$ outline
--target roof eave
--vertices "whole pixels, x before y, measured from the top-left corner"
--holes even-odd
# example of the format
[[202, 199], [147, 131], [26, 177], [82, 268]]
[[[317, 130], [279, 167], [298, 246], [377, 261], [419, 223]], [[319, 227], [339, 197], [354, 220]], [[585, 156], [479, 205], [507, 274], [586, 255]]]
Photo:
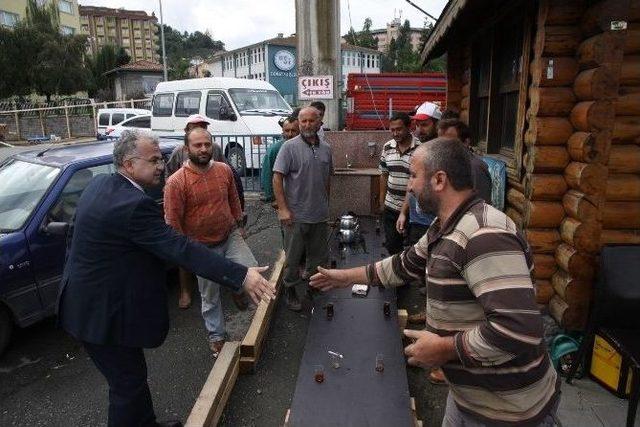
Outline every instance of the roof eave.
[[421, 54], [421, 59], [424, 64], [429, 60], [442, 55], [446, 50], [444, 44], [446, 41], [449, 31], [459, 15], [461, 10], [467, 5], [468, 0], [449, 0], [427, 40]]

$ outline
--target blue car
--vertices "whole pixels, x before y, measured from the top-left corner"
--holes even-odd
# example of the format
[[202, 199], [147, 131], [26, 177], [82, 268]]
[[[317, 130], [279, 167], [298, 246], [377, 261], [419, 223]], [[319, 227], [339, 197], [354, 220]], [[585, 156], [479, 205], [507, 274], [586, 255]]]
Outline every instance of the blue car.
[[[66, 230], [71, 222], [81, 193], [93, 177], [102, 174], [113, 174], [115, 170], [112, 160], [113, 143], [100, 142], [65, 146], [17, 154], [0, 163], [0, 355], [4, 351], [9, 342], [13, 326], [25, 327], [54, 314], [57, 296], [65, 259], [66, 241]], [[160, 148], [166, 160], [179, 142], [173, 140], [161, 141]], [[158, 201], [162, 202], [162, 184], [151, 192]]]

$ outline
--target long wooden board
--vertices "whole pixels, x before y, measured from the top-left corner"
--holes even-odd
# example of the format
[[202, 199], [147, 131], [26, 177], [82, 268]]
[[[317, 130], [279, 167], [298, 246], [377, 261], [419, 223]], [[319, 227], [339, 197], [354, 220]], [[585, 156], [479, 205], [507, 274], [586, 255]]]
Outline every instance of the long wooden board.
[[240, 351], [240, 373], [249, 373], [253, 372], [262, 350], [263, 345], [270, 323], [273, 312], [277, 303], [281, 288], [281, 278], [284, 267], [285, 259], [284, 251], [281, 251], [280, 255], [274, 266], [271, 276], [269, 280], [276, 288], [276, 298], [269, 301], [261, 301], [257, 308], [249, 328], [241, 344]]
[[185, 424], [186, 427], [203, 427], [216, 426], [219, 420], [238, 375], [239, 368], [240, 348], [240, 343], [235, 341], [225, 343], [197, 399]]

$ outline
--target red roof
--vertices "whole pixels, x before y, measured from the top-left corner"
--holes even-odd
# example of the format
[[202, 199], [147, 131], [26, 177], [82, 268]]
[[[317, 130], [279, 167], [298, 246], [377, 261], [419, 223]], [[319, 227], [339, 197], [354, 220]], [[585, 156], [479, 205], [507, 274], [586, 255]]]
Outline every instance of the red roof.
[[151, 72], [163, 72], [163, 65], [159, 63], [154, 62], [145, 60], [140, 60], [135, 62], [123, 65], [107, 72], [106, 74], [115, 72], [128, 71]]

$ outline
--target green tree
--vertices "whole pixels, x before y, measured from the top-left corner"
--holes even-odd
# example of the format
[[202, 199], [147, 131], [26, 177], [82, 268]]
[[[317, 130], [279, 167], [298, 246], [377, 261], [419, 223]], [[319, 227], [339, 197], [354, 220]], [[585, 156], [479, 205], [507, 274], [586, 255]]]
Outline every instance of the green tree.
[[422, 68], [420, 56], [419, 52], [414, 51], [411, 42], [411, 28], [409, 20], [405, 20], [403, 24], [399, 29], [397, 39], [392, 39], [389, 44], [387, 51], [383, 56], [383, 71], [388, 72], [420, 72]]
[[[164, 25], [165, 43], [165, 47], [170, 80], [183, 79], [188, 77], [188, 71], [190, 60], [197, 58], [209, 58], [216, 52], [224, 50], [224, 43], [213, 39], [208, 31], [203, 32], [197, 31], [193, 33], [184, 32], [182, 33], [167, 25]], [[158, 54], [162, 56], [161, 45], [158, 49]]]
[[352, 26], [348, 33], [345, 37], [346, 42], [352, 45], [357, 46], [373, 49], [378, 49], [378, 39], [372, 35], [371, 30], [372, 23], [371, 19], [367, 17], [364, 22], [362, 31], [356, 33]]
[[40, 2], [36, 0], [28, 0], [26, 8], [25, 19], [20, 22], [11, 30], [3, 30], [0, 34], [0, 42], [3, 46], [0, 50], [0, 65], [2, 63], [3, 81], [0, 85], [0, 95], [4, 97], [26, 95], [35, 91], [46, 96], [48, 100], [54, 95], [72, 94], [84, 88], [87, 80], [87, 71], [84, 64], [86, 37], [78, 35], [64, 35], [60, 34], [59, 13], [55, 2]]
[[106, 73], [118, 67], [126, 64], [130, 62], [130, 57], [123, 48], [119, 48], [113, 45], [104, 45], [93, 57], [89, 58], [88, 63], [91, 75], [90, 84], [88, 88], [89, 97], [97, 97], [104, 101], [109, 99], [101, 99], [113, 93], [111, 89], [113, 78]]

